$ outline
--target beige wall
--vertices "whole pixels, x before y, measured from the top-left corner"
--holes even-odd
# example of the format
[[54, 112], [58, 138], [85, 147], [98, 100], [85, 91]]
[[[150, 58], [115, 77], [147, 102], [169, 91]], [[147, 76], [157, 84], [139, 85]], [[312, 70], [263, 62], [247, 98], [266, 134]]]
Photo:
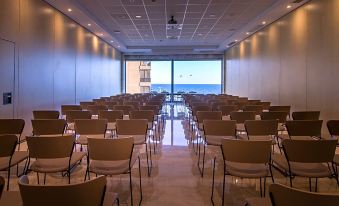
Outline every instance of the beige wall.
[[292, 105], [292, 110], [321, 110], [321, 118], [325, 120], [330, 119], [339, 119], [339, 43], [338, 39], [339, 35], [339, 0], [314, 0], [253, 35], [244, 41], [230, 49], [226, 53], [226, 89], [227, 93], [236, 95], [247, 96], [252, 99], [261, 99], [266, 101], [270, 101], [275, 105]]
[[26, 128], [30, 128], [30, 120], [32, 117], [32, 110], [41, 109], [55, 109], [59, 110], [61, 104], [73, 104], [81, 101], [120, 93], [121, 89], [121, 54], [116, 50], [85, 29], [74, 22], [41, 0], [2, 0], [0, 8], [0, 39], [14, 42], [15, 46], [15, 78], [12, 80], [15, 82], [14, 101], [14, 117], [26, 119]]

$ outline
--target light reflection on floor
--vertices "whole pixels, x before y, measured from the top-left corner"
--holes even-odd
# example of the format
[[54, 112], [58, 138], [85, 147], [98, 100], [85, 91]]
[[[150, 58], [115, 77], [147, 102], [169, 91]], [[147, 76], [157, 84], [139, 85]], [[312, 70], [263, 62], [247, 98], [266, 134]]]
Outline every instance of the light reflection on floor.
[[189, 144], [188, 143], [185, 137], [184, 129], [182, 123], [185, 118], [185, 108], [183, 104], [174, 103], [169, 103], [164, 106], [163, 112], [164, 110], [166, 115], [165, 135], [164, 133], [163, 145], [178, 146], [186, 146]]

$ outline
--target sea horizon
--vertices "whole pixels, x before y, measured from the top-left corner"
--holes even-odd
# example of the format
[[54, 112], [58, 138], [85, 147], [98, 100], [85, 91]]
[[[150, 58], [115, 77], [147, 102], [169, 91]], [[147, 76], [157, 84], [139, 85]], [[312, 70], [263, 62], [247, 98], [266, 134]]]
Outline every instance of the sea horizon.
[[[174, 84], [174, 93], [188, 93], [193, 92], [201, 94], [220, 94], [221, 92], [221, 84]], [[151, 87], [151, 91], [162, 93], [160, 92], [171, 92], [171, 84], [152, 84]]]

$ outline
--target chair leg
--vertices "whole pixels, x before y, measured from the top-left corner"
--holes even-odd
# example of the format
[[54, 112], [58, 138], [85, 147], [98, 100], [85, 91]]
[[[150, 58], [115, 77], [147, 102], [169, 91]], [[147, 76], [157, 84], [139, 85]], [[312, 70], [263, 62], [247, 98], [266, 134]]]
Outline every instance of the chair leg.
[[215, 174], [215, 164], [216, 158], [215, 156], [213, 160], [213, 164], [212, 179], [212, 185], [211, 200], [213, 206], [214, 204], [213, 198], [214, 192], [214, 188]]
[[309, 180], [309, 191], [312, 192], [312, 182], [310, 177]]
[[129, 173], [130, 185], [130, 190], [131, 202], [131, 206], [133, 206], [133, 192], [132, 181], [131, 168], [130, 169]]
[[142, 190], [141, 175], [141, 170], [140, 157], [138, 157], [138, 161], [139, 173], [139, 181], [140, 193], [140, 197], [139, 206], [140, 206], [143, 198]]
[[292, 177], [290, 173], [289, 177], [290, 183], [290, 187], [294, 187], [292, 185]]
[[222, 206], [224, 205], [224, 200], [225, 186], [225, 171], [226, 173], [225, 169], [226, 170], [225, 166], [225, 162], [224, 164], [223, 178], [223, 182], [222, 197]]
[[260, 186], [260, 197], [264, 196], [262, 194], [262, 183], [261, 178], [259, 178]]
[[270, 163], [269, 168], [270, 172], [272, 181], [274, 184], [274, 179], [272, 169], [272, 167]]
[[10, 180], [10, 176], [11, 168], [9, 165], [7, 176], [7, 192], [9, 190]]
[[37, 171], [36, 175], [37, 173], [37, 183], [40, 184], [39, 179], [39, 173]]
[[202, 164], [202, 170], [201, 175], [203, 178], [204, 172], [205, 158], [206, 153], [205, 149], [206, 151], [206, 146], [207, 145], [203, 144], [203, 150], [204, 148], [203, 153], [203, 161], [202, 159], [203, 163], [202, 161], [203, 166]]
[[46, 173], [44, 173], [44, 186], [46, 183]]
[[315, 192], [319, 191], [318, 190], [318, 178], [316, 178], [315, 187]]
[[150, 168], [149, 164], [148, 151], [148, 147], [146, 142], [145, 146], [146, 144], [146, 155], [147, 165], [148, 177], [150, 177]]
[[264, 177], [264, 192], [263, 196], [265, 197], [266, 191], [266, 177]]

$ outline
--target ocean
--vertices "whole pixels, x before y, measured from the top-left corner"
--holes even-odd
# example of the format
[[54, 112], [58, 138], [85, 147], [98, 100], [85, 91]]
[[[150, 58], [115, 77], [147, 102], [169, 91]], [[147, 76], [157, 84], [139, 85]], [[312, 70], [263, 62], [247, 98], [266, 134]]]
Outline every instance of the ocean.
[[[219, 84], [174, 84], [174, 93], [185, 92], [183, 93], [195, 92], [199, 94], [220, 94], [221, 92], [221, 85]], [[171, 92], [171, 84], [152, 84], [151, 87], [151, 91], [160, 92], [158, 93], [165, 92]]]

